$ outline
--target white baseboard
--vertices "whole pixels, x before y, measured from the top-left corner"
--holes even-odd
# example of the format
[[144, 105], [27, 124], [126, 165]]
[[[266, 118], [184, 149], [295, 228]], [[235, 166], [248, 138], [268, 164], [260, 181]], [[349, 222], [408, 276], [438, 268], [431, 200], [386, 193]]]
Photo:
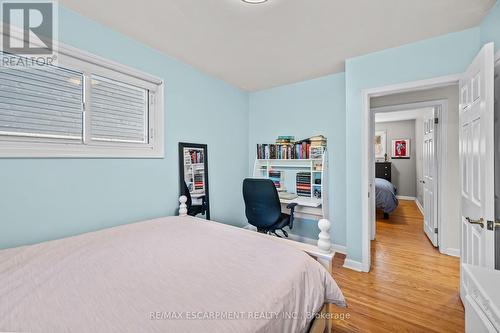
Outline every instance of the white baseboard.
[[397, 195], [396, 197], [398, 198], [396, 199], [407, 200], [415, 201], [416, 199], [415, 197], [407, 196]]
[[289, 237], [288, 238], [292, 240], [304, 243], [313, 245], [317, 245], [317, 240], [316, 240], [306, 237], [290, 233], [289, 231], [288, 233]]
[[344, 263], [343, 267], [346, 268], [360, 272], [363, 272], [363, 264], [360, 262], [349, 259], [346, 258]]
[[332, 250], [338, 253], [345, 254], [347, 253], [347, 249], [346, 246], [337, 244], [332, 244]]
[[247, 224], [241, 228], [249, 230], [257, 231], [257, 228], [254, 226], [250, 224]]
[[[292, 240], [304, 243], [313, 245], [317, 246], [317, 239], [313, 239], [288, 232], [289, 239]], [[338, 244], [333, 244], [332, 242], [331, 250], [337, 253], [346, 254], [347, 250], [346, 246]], [[249, 224], [248, 224], [243, 227], [245, 229], [257, 231], [257, 228]]]
[[446, 248], [441, 251], [442, 253], [447, 255], [456, 257], [460, 257], [460, 249], [454, 248]]
[[[288, 232], [289, 237], [288, 238], [292, 240], [304, 243], [313, 245], [317, 245], [317, 240], [302, 236], [294, 234]], [[345, 246], [337, 244], [332, 244], [331, 248], [334, 252], [339, 253], [346, 254], [347, 251]]]
[[415, 199], [415, 202], [420, 211], [423, 216], [424, 214], [424, 210], [422, 205], [421, 204], [418, 199]]

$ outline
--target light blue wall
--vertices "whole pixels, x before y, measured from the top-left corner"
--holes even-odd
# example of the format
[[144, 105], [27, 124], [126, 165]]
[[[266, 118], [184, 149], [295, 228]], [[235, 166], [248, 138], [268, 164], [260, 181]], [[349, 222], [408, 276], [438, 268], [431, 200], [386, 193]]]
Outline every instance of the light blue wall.
[[[249, 176], [253, 171], [253, 164], [255, 160], [257, 143], [273, 143], [278, 135], [293, 135], [297, 139], [305, 138], [322, 133], [328, 139], [329, 161], [329, 169], [330, 216], [333, 223], [331, 234], [334, 243], [345, 245], [346, 216], [345, 205], [345, 74], [341, 73], [298, 83], [261, 91], [250, 94], [249, 131]], [[307, 220], [302, 220], [294, 225], [293, 233], [310, 238], [316, 239], [319, 231], [315, 221]]]
[[[348, 257], [353, 260], [361, 261], [361, 185], [360, 180], [361, 156], [359, 151], [361, 146], [361, 90], [386, 85], [463, 72], [484, 42], [493, 41], [500, 45], [500, 6], [498, 2], [480, 27], [346, 60], [346, 73], [331, 75], [321, 78], [249, 94], [200, 72], [193, 68], [64, 8], [60, 7], [60, 38], [62, 42], [133, 67], [163, 78], [166, 83], [165, 105], [166, 115], [166, 159], [0, 159], [0, 248], [32, 243], [164, 215], [171, 215], [176, 211], [178, 190], [177, 143], [182, 140], [209, 144], [211, 203], [213, 219], [238, 225], [245, 224], [243, 201], [241, 197], [241, 180], [250, 174], [254, 159], [256, 143], [271, 142], [279, 135], [294, 135], [299, 138], [322, 133], [329, 138], [331, 213], [333, 222], [332, 237], [335, 243], [348, 246]], [[314, 238], [318, 231], [314, 221], [296, 223], [294, 233]]]
[[476, 27], [471, 29], [434, 38], [346, 60], [346, 99], [347, 109], [346, 120], [347, 134], [346, 138], [347, 202], [347, 235], [348, 257], [352, 260], [361, 261], [362, 255], [361, 208], [360, 204], [362, 198], [360, 177], [361, 173], [361, 90], [404, 82], [420, 80], [457, 73], [462, 73], [473, 59], [480, 47], [480, 29]]
[[165, 94], [166, 159], [0, 159], [0, 248], [42, 241], [145, 219], [174, 214], [177, 206], [178, 188], [178, 166], [177, 143], [182, 141], [208, 144], [209, 152], [210, 187], [212, 216], [216, 220], [229, 223], [242, 224], [244, 217], [243, 201], [241, 195], [241, 181], [248, 173], [248, 94], [147, 47], [125, 36], [111, 30], [74, 12], [60, 8], [60, 38], [62, 42], [133, 67], [164, 79], [166, 83]]
[[500, 49], [500, 1], [497, 1], [487, 16], [483, 21], [480, 26], [481, 32], [481, 40], [482, 44], [490, 42], [495, 42], [495, 49], [498, 50]]

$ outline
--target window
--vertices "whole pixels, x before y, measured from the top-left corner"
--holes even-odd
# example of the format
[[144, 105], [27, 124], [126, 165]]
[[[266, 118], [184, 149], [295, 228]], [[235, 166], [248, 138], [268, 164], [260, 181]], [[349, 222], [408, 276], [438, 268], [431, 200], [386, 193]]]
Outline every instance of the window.
[[[59, 46], [59, 58], [57, 66], [40, 66], [28, 68], [0, 67], [0, 157], [131, 157], [154, 158], [163, 157], [163, 83], [158, 79], [116, 63], [66, 47]], [[1, 56], [18, 57], [5, 54]]]

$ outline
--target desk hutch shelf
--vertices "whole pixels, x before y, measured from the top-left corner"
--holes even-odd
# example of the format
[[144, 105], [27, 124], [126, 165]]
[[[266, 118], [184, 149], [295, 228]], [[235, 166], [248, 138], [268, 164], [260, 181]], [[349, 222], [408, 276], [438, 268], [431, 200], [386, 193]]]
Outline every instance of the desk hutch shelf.
[[[316, 154], [307, 154], [318, 158], [298, 159], [255, 159], [253, 178], [265, 178], [273, 180], [279, 191], [283, 191], [298, 194], [297, 198], [289, 200], [280, 198], [283, 212], [287, 212], [286, 205], [291, 202], [295, 202], [299, 205], [296, 208], [296, 217], [318, 220], [324, 218], [329, 219], [328, 204], [328, 164], [326, 147], [312, 147], [309, 149], [316, 149]], [[321, 148], [321, 154], [317, 153], [317, 148]], [[279, 174], [281, 178], [277, 178]]]

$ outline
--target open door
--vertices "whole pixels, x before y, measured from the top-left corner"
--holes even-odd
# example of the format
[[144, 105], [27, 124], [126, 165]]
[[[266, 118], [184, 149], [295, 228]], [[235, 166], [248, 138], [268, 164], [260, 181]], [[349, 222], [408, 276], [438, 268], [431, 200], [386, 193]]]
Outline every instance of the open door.
[[437, 197], [438, 199], [437, 188], [438, 182], [436, 178], [437, 173], [436, 142], [435, 138], [436, 136], [435, 130], [436, 128], [435, 119], [437, 119], [437, 113], [435, 107], [424, 113], [423, 122], [423, 185], [424, 231], [429, 239], [436, 248], [438, 245], [438, 238]]
[[375, 173], [375, 138], [375, 114], [372, 112], [370, 112], [370, 134], [373, 139], [372, 143], [369, 147], [369, 156], [370, 154], [369, 162], [371, 167], [370, 170], [369, 182], [370, 200], [370, 208], [369, 212], [371, 229], [370, 234], [370, 239], [375, 241], [376, 235], [376, 204]]
[[[461, 193], [461, 224], [462, 228], [461, 251], [461, 262], [484, 267], [494, 268], [494, 114], [494, 47], [492, 42], [484, 46], [469, 67], [460, 81], [460, 108], [459, 113]], [[461, 294], [462, 300], [468, 293], [461, 276]]]

